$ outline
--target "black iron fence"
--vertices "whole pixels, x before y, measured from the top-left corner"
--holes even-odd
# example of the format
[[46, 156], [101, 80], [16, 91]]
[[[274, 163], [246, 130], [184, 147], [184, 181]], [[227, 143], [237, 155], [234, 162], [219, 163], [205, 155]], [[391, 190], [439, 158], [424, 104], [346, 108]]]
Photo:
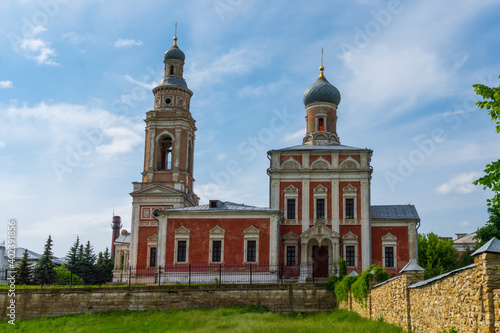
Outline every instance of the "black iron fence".
[[328, 266], [324, 268], [316, 265], [290, 266], [267, 264], [174, 264], [153, 268], [140, 268], [128, 267], [121, 270], [114, 270], [113, 282], [132, 285], [151, 284], [156, 284], [160, 285], [169, 284], [258, 284], [280, 283], [303, 282], [325, 282], [328, 277], [325, 272], [331, 271]]

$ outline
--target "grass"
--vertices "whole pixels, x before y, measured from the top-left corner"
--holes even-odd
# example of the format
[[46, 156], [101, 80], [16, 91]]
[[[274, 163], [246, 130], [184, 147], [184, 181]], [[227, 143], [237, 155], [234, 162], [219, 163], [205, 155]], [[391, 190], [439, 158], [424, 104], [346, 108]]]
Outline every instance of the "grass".
[[0, 332], [14, 331], [21, 332], [107, 332], [235, 332], [377, 332], [384, 333], [403, 332], [401, 328], [383, 322], [373, 321], [362, 318], [355, 313], [344, 310], [338, 310], [328, 313], [283, 315], [278, 313], [270, 312], [263, 308], [255, 307], [234, 307], [234, 308], [178, 310], [131, 312], [115, 311], [56, 317], [47, 317], [25, 320], [16, 320], [16, 326], [12, 326], [5, 321], [0, 321]]

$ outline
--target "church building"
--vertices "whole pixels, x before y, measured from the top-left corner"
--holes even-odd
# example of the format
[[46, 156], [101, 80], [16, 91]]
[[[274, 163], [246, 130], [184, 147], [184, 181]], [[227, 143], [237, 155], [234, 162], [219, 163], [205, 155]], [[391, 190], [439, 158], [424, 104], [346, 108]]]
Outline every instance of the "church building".
[[115, 282], [125, 269], [136, 273], [196, 264], [215, 265], [274, 265], [283, 274], [295, 275], [302, 282], [314, 276], [325, 277], [332, 273], [334, 266], [341, 257], [347, 262], [349, 271], [360, 272], [375, 263], [395, 275], [412, 259], [417, 259], [417, 229], [421, 221], [413, 205], [394, 205], [372, 206], [370, 202], [371, 164], [372, 150], [342, 145], [337, 130], [337, 112], [341, 99], [340, 91], [326, 80], [323, 65], [317, 80], [305, 90], [303, 97], [306, 119], [306, 133], [302, 143], [292, 147], [272, 149], [267, 153], [270, 160], [270, 207], [261, 208], [215, 199], [201, 206], [195, 193], [193, 173], [196, 125], [190, 110], [190, 101], [193, 94], [183, 77], [185, 55], [180, 49], [174, 36], [174, 45], [164, 55], [165, 75], [154, 90], [154, 109], [146, 113], [146, 125], [143, 181], [133, 183], [131, 232], [122, 229], [121, 236], [116, 239]]

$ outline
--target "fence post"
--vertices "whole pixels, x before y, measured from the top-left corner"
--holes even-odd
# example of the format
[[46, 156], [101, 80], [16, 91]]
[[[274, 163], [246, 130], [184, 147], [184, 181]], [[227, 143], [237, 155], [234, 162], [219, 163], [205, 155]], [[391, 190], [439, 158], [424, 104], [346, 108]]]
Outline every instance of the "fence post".
[[252, 264], [250, 264], [250, 284], [252, 284]]
[[190, 287], [191, 283], [191, 265], [189, 262], [188, 267], [188, 284]]
[[161, 264], [158, 268], [158, 284], [160, 287], [161, 283]]
[[129, 273], [128, 284], [130, 288], [131, 285], [131, 266], [129, 266]]
[[223, 284], [222, 283], [222, 264], [219, 264], [219, 285]]
[[70, 272], [70, 287], [72, 287], [72, 281], [73, 283], [72, 278], [73, 275], [71, 271]]

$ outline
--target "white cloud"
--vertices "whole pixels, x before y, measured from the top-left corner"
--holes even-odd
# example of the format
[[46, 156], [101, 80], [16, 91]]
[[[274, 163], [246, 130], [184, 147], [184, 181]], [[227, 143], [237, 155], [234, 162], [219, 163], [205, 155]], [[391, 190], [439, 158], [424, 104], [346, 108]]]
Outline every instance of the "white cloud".
[[13, 86], [13, 82], [11, 81], [0, 81], [0, 89], [9, 88], [11, 88]]
[[36, 35], [44, 32], [48, 30], [44, 27], [40, 25], [39, 25], [35, 27], [32, 32], [33, 32], [33, 35]]
[[142, 41], [138, 40], [130, 39], [118, 39], [118, 40], [114, 42], [114, 46], [117, 47], [123, 47], [134, 46], [138, 46], [142, 45]]
[[122, 127], [115, 127], [102, 130], [105, 135], [111, 138], [111, 143], [101, 145], [96, 148], [97, 153], [106, 156], [115, 155], [129, 152], [137, 145], [141, 143], [144, 139], [139, 134], [129, 129]]
[[149, 83], [145, 82], [138, 81], [134, 79], [130, 76], [129, 75], [125, 75], [125, 78], [128, 82], [133, 83], [142, 87], [150, 90], [154, 88], [158, 85], [158, 82], [154, 81]]
[[467, 221], [463, 221], [459, 223], [458, 226], [462, 228], [466, 228], [471, 226], [473, 225], [469, 222]]
[[38, 64], [55, 65], [60, 65], [52, 59], [56, 54], [55, 49], [50, 48], [50, 44], [41, 39], [29, 39], [25, 38], [19, 45], [19, 50], [22, 55], [26, 58], [36, 60]]
[[468, 173], [462, 173], [457, 175], [453, 177], [447, 182], [440, 185], [434, 190], [439, 194], [445, 195], [452, 194], [466, 194], [474, 192], [478, 187], [472, 184], [473, 181], [481, 176], [481, 173], [477, 172], [470, 172]]
[[63, 39], [67, 39], [71, 44], [77, 44], [85, 40], [85, 37], [82, 36], [77, 33], [72, 31], [64, 34], [62, 36]]
[[5, 147], [6, 145], [4, 141], [0, 141], [0, 149]]
[[287, 133], [284, 137], [284, 141], [286, 142], [290, 142], [300, 140], [304, 138], [305, 134], [305, 130], [303, 129], [299, 129], [298, 131], [288, 134]]

